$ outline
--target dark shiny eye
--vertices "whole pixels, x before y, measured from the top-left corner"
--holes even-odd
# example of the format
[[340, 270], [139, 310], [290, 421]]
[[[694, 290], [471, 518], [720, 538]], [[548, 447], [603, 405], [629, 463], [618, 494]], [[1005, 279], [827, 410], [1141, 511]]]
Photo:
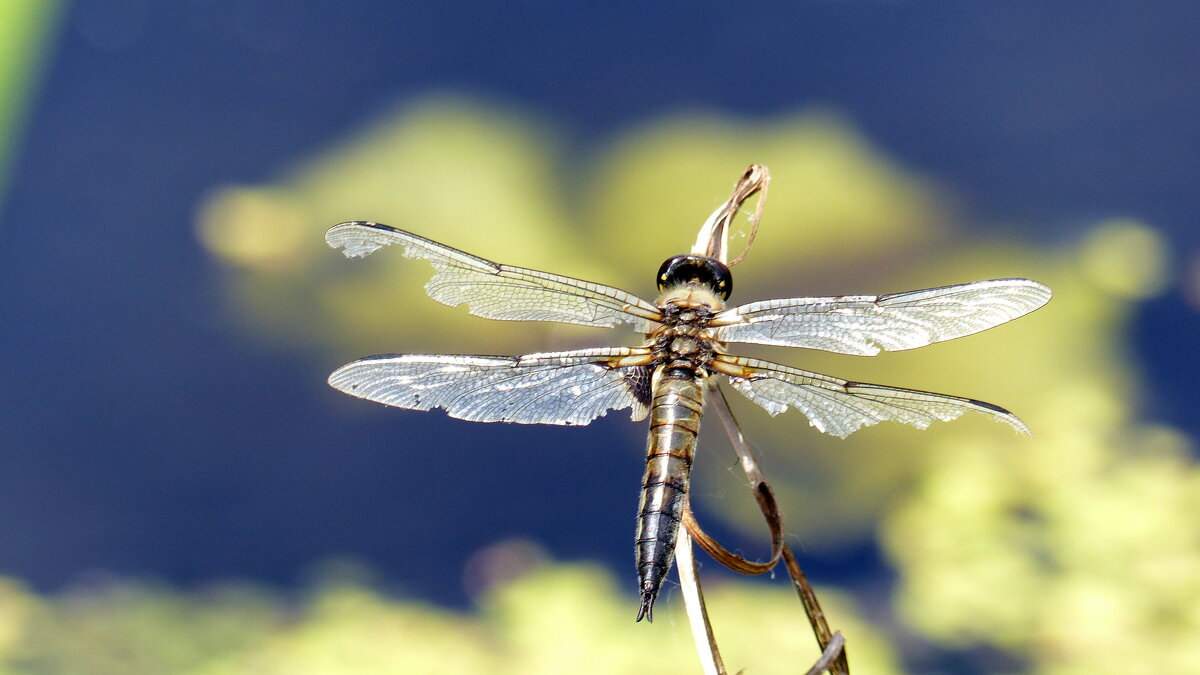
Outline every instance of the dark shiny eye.
[[662, 265], [658, 273], [657, 286], [661, 292], [669, 287], [693, 283], [698, 283], [706, 286], [724, 300], [728, 299], [732, 291], [732, 276], [727, 266], [713, 258], [691, 255], [680, 255], [667, 259]]

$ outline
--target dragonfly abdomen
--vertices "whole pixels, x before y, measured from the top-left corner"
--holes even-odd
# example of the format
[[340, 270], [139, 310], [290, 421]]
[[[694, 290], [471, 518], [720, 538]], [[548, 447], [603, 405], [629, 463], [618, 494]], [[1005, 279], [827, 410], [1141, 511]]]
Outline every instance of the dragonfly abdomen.
[[648, 439], [647, 463], [642, 486], [636, 540], [636, 558], [642, 602], [637, 619], [652, 619], [652, 608], [663, 580], [673, 561], [675, 543], [689, 485], [691, 467], [703, 409], [703, 387], [693, 367], [660, 366], [651, 407], [651, 422]]

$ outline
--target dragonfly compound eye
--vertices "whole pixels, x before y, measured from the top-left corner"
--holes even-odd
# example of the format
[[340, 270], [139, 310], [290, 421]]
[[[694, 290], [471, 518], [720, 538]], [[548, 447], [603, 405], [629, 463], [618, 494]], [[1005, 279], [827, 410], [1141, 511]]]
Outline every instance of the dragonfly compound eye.
[[728, 267], [716, 259], [703, 256], [689, 255], [677, 255], [666, 260], [660, 268], [657, 278], [657, 286], [660, 291], [675, 286], [697, 283], [708, 287], [723, 300], [728, 300], [732, 291], [732, 276]]

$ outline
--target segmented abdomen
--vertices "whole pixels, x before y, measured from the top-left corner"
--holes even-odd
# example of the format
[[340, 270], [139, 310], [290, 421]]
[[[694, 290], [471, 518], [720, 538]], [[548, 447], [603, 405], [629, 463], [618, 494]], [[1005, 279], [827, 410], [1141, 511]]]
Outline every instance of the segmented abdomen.
[[703, 385], [692, 368], [674, 366], [659, 366], [663, 369], [659, 375], [652, 402], [646, 466], [639, 508], [636, 541], [636, 558], [642, 602], [638, 620], [644, 617], [652, 620], [652, 608], [662, 582], [672, 563], [678, 528], [689, 484], [689, 478], [703, 407]]

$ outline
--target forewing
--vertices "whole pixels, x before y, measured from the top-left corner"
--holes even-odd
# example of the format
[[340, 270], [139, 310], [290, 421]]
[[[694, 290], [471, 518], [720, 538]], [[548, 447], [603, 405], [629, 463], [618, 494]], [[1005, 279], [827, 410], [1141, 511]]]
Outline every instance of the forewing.
[[1051, 297], [1051, 290], [1040, 283], [1025, 279], [1000, 279], [875, 296], [848, 296], [784, 299], [755, 302], [720, 312], [712, 321], [716, 340], [808, 348], [855, 355], [875, 355], [881, 350], [894, 351], [911, 349], [976, 333], [1015, 319], [1043, 306]]
[[396, 407], [417, 410], [444, 409], [452, 417], [471, 421], [534, 424], [584, 425], [612, 410], [632, 408], [631, 418], [636, 421], [645, 418], [650, 400], [651, 357], [645, 348], [606, 348], [515, 356], [427, 355], [391, 355], [368, 357], [339, 368], [329, 376], [329, 384], [344, 393]]
[[342, 250], [347, 257], [363, 257], [386, 245], [401, 244], [406, 257], [427, 259], [437, 271], [425, 286], [428, 295], [436, 301], [452, 306], [467, 304], [471, 315], [500, 320], [545, 321], [607, 327], [625, 323], [642, 332], [650, 332], [653, 321], [662, 316], [659, 310], [648, 302], [622, 290], [586, 281], [529, 269], [498, 264], [398, 229], [372, 222], [356, 221], [338, 224], [326, 232], [326, 241], [331, 247]]
[[843, 438], [860, 428], [888, 420], [897, 421], [923, 429], [936, 420], [949, 421], [957, 418], [965, 411], [975, 411], [1007, 424], [1026, 435], [1031, 433], [1028, 427], [1009, 411], [983, 401], [929, 392], [879, 385], [848, 381], [761, 360], [721, 355], [713, 365], [714, 369], [726, 374], [735, 388], [773, 415], [795, 408], [807, 416], [811, 425], [820, 431]]

